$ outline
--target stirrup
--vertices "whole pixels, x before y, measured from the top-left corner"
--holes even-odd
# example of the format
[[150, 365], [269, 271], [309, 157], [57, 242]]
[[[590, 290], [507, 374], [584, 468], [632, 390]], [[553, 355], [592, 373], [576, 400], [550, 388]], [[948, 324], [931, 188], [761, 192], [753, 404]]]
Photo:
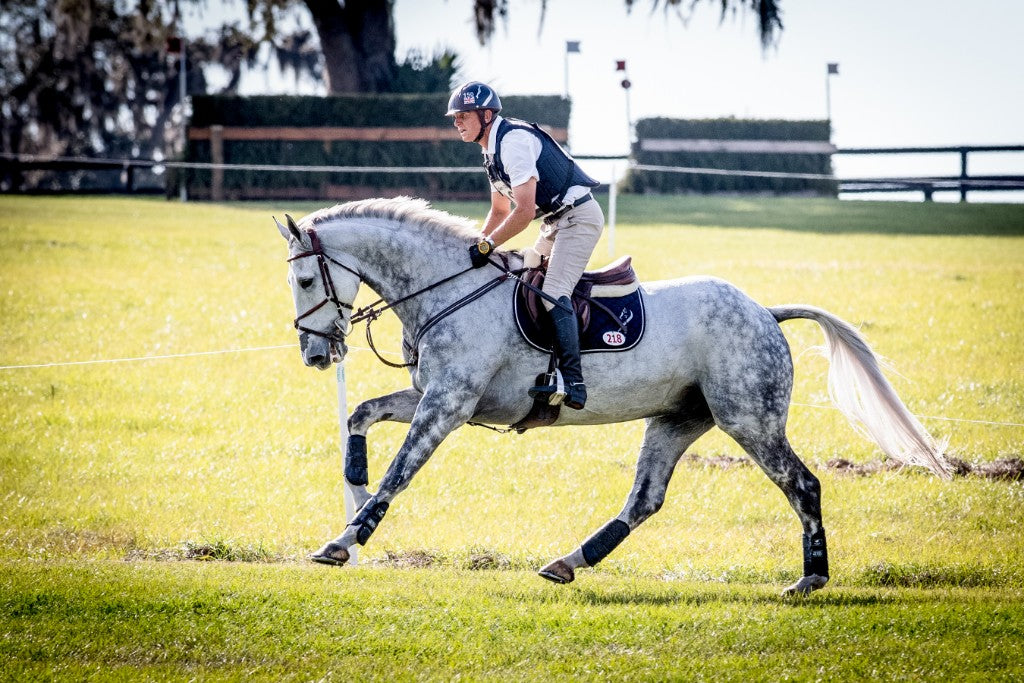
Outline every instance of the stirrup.
[[529, 389], [528, 393], [532, 398], [546, 401], [548, 405], [555, 406], [560, 405], [566, 397], [567, 393], [563, 378], [561, 372], [556, 368], [551, 372], [543, 373], [537, 377], [537, 385]]

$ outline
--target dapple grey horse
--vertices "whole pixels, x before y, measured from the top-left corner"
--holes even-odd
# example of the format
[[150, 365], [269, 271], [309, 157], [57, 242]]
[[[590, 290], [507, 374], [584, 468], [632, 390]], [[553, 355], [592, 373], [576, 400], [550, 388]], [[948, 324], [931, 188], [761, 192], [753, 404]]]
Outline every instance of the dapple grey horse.
[[[346, 463], [346, 477], [355, 490], [357, 512], [342, 534], [310, 556], [317, 562], [341, 565], [350, 559], [349, 547], [365, 543], [392, 503], [449, 433], [470, 421], [508, 426], [524, 417], [534, 401], [526, 393], [547, 363], [547, 355], [527, 345], [516, 328], [511, 301], [513, 282], [502, 273], [500, 259], [479, 269], [470, 269], [467, 248], [480, 238], [470, 222], [430, 208], [424, 200], [401, 198], [358, 201], [324, 209], [278, 227], [289, 244], [290, 273], [304, 364], [323, 369], [345, 357], [357, 290], [363, 281], [399, 316], [412, 387], [360, 403], [349, 416], [350, 451], [362, 451], [362, 465]], [[888, 384], [872, 351], [853, 327], [826, 311], [802, 304], [763, 308], [730, 283], [708, 276], [644, 283], [642, 290], [647, 316], [645, 336], [631, 352], [584, 354], [589, 399], [584, 410], [562, 410], [555, 425], [590, 425], [645, 419], [646, 427], [636, 467], [635, 480], [622, 511], [576, 549], [539, 570], [543, 577], [563, 584], [573, 580], [577, 568], [595, 565], [661, 507], [676, 463], [692, 443], [715, 425], [733, 438], [783, 492], [803, 525], [804, 575], [784, 592], [805, 594], [825, 586], [829, 575], [818, 480], [792, 450], [785, 432], [793, 378], [792, 356], [778, 323], [795, 318], [812, 319], [824, 329], [830, 362], [829, 390], [834, 403], [891, 458], [949, 476], [939, 445], [921, 426]], [[372, 496], [366, 489], [365, 436], [371, 425], [384, 420], [410, 423], [407, 436]], [[513, 270], [523, 264], [519, 252], [498, 252]]]

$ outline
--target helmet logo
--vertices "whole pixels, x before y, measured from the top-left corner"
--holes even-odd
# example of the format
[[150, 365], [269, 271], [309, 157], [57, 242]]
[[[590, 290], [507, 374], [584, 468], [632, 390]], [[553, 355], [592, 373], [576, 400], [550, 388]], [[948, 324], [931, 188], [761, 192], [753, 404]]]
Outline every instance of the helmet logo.
[[476, 95], [472, 92], [467, 91], [462, 93], [462, 103], [465, 105], [472, 105], [476, 104]]

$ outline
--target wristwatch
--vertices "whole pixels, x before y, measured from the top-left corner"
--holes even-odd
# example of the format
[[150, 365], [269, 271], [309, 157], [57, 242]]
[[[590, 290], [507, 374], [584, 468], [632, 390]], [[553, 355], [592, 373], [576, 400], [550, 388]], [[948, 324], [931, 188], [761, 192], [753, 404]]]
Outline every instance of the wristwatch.
[[491, 253], [495, 247], [494, 241], [489, 237], [485, 237], [477, 243], [477, 248], [480, 254], [485, 256]]

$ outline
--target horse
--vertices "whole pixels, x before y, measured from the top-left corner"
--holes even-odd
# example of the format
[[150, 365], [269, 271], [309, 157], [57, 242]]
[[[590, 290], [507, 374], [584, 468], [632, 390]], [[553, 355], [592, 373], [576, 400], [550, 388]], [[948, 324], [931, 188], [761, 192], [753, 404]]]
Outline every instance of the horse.
[[[412, 382], [408, 388], [359, 403], [348, 417], [349, 441], [344, 475], [359, 510], [340, 535], [309, 556], [312, 561], [339, 566], [348, 562], [353, 544], [365, 544], [398, 494], [404, 490], [446, 436], [468, 422], [495, 425], [513, 424], [529, 412], [534, 401], [527, 393], [548, 357], [524, 341], [516, 324], [510, 303], [517, 272], [522, 272], [522, 253], [497, 249], [488, 266], [469, 267], [468, 248], [481, 238], [471, 221], [432, 208], [424, 199], [400, 198], [355, 201], [320, 210], [285, 225], [274, 219], [289, 248], [289, 274], [304, 365], [323, 370], [344, 359], [353, 322], [372, 322], [383, 308], [391, 308], [402, 322], [403, 354]], [[646, 422], [632, 488], [621, 511], [575, 549], [538, 570], [542, 577], [561, 584], [575, 580], [575, 570], [596, 565], [662, 506], [674, 467], [690, 445], [714, 426], [728, 434], [781, 490], [802, 524], [803, 576], [783, 593], [805, 595], [825, 586], [829, 579], [827, 546], [822, 518], [819, 480], [796, 455], [785, 432], [793, 380], [793, 359], [779, 323], [799, 318], [815, 321], [824, 332], [829, 360], [828, 386], [832, 402], [889, 457], [903, 464], [926, 467], [940, 477], [950, 478], [943, 448], [908, 410], [884, 376], [878, 359], [856, 328], [829, 312], [809, 305], [761, 306], [729, 282], [712, 277], [689, 277], [642, 284], [647, 320], [643, 338], [627, 352], [583, 354], [589, 398], [583, 410], [562, 410], [553, 426], [606, 424], [642, 419]], [[366, 434], [380, 420], [410, 424], [405, 439], [372, 495], [367, 489]], [[369, 308], [353, 311], [353, 300], [363, 282], [382, 298]]]

